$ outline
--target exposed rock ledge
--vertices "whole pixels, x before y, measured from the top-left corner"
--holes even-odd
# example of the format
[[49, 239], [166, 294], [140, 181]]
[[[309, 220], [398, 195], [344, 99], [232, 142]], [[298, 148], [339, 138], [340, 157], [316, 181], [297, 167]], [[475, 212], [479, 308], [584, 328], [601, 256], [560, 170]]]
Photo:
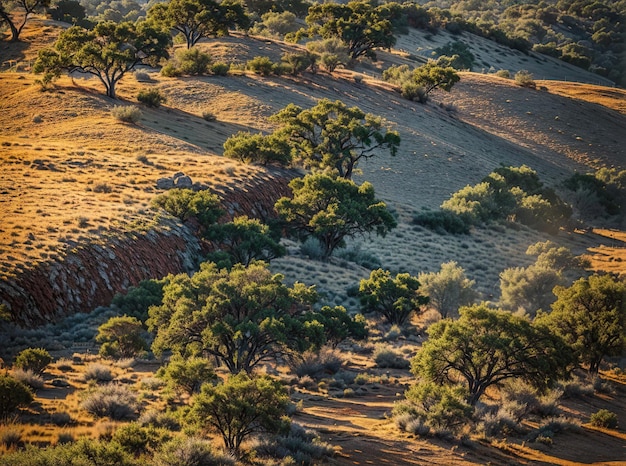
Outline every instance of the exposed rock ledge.
[[[160, 224], [157, 228], [142, 232], [132, 231], [103, 238], [96, 238], [93, 243], [78, 245], [56, 262], [43, 263], [17, 273], [14, 279], [0, 282], [0, 303], [7, 304], [17, 324], [31, 326], [53, 321], [61, 317], [80, 312], [88, 312], [98, 306], [108, 304], [116, 293], [122, 291], [144, 279], [159, 278], [171, 273], [189, 272], [197, 268], [201, 253], [199, 241], [187, 227], [171, 219]], [[237, 215], [265, 218], [272, 215], [274, 202], [280, 197], [289, 194], [288, 182], [296, 175], [286, 170], [257, 175], [244, 183], [215, 187], [214, 191], [222, 197], [223, 204], [230, 218]]]

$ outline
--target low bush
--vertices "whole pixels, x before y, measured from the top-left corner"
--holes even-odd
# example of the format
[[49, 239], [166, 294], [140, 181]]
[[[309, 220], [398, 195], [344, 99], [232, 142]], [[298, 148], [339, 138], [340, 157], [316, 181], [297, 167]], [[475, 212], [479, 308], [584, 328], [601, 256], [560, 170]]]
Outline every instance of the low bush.
[[590, 424], [596, 427], [601, 427], [611, 429], [616, 429], [618, 426], [618, 418], [616, 414], [606, 409], [601, 409], [590, 416]]
[[27, 405], [33, 401], [33, 396], [29, 388], [23, 383], [7, 375], [0, 375], [0, 419], [5, 419], [12, 414], [19, 408]]
[[373, 357], [377, 367], [382, 368], [407, 369], [411, 366], [409, 360], [403, 357], [394, 351], [390, 348], [384, 345], [380, 345], [375, 349]]
[[10, 450], [19, 447], [22, 442], [22, 432], [18, 424], [8, 423], [10, 424], [0, 425], [0, 445], [4, 446], [5, 450]]
[[468, 234], [470, 231], [470, 224], [466, 223], [461, 217], [453, 212], [446, 210], [441, 210], [437, 211], [428, 211], [417, 214], [413, 219], [413, 223], [430, 229], [442, 234], [446, 233], [455, 234]]
[[331, 374], [337, 373], [341, 368], [344, 361], [339, 352], [334, 350], [327, 349], [323, 349], [318, 352], [307, 351], [303, 353], [295, 360], [290, 363], [291, 368], [295, 374], [299, 377], [309, 376], [313, 378], [319, 378]]
[[507, 79], [510, 79], [511, 76], [509, 70], [507, 69], [500, 69], [502, 70], [498, 70], [495, 74], [496, 76]]
[[155, 454], [152, 459], [152, 466], [207, 466], [211, 465], [230, 466], [234, 466], [235, 462], [234, 458], [215, 452], [209, 440], [192, 437], [186, 438], [176, 438], [162, 445]]
[[137, 100], [142, 103], [149, 107], [156, 108], [160, 107], [161, 104], [166, 102], [166, 99], [161, 93], [158, 89], [142, 89], [137, 95]]
[[44, 381], [42, 377], [31, 370], [16, 369], [13, 373], [13, 377], [17, 380], [23, 383], [33, 389], [41, 389], [44, 385]]
[[532, 74], [526, 70], [519, 70], [515, 75], [514, 79], [517, 84], [523, 87], [536, 88], [536, 84], [534, 78]]
[[267, 440], [262, 440], [259, 444], [254, 445], [254, 449], [260, 456], [267, 456], [278, 459], [290, 458], [294, 461], [290, 464], [307, 465], [313, 465], [318, 464], [326, 458], [332, 457], [334, 453], [332, 446], [321, 441], [314, 431], [308, 430], [296, 423], [291, 423], [289, 433], [285, 435], [280, 435], [274, 438]]
[[202, 51], [195, 47], [179, 51], [176, 55], [176, 63], [178, 64], [178, 68], [182, 74], [191, 75], [203, 75], [208, 73], [210, 64], [211, 64], [212, 60], [211, 56], [207, 53]]
[[275, 65], [268, 56], [257, 56], [250, 60], [246, 64], [246, 68], [256, 74], [259, 74], [263, 76], [267, 76], [271, 74], [274, 70]]
[[52, 361], [52, 358], [47, 350], [40, 348], [27, 348], [19, 353], [16, 357], [14, 367], [26, 371], [31, 371], [37, 374], [42, 374], [47, 367]]
[[86, 368], [84, 374], [84, 380], [88, 382], [88, 381], [92, 380], [98, 382], [107, 382], [112, 381], [114, 377], [110, 367], [100, 363], [90, 363]]
[[138, 420], [139, 425], [144, 426], [152, 426], [158, 428], [164, 428], [170, 431], [178, 431], [182, 428], [180, 422], [172, 412], [166, 411], [165, 412], [152, 409], [153, 410], [144, 411], [141, 415]]
[[227, 76], [230, 70], [230, 65], [224, 62], [216, 62], [212, 64], [211, 64], [209, 68], [210, 72], [214, 75], [219, 76]]
[[173, 63], [168, 63], [162, 67], [161, 71], [161, 75], [167, 77], [178, 77], [182, 75], [182, 71], [176, 67]]
[[95, 390], [88, 395], [80, 406], [85, 410], [96, 417], [108, 417], [113, 420], [120, 420], [131, 419], [135, 417], [137, 408], [137, 402], [135, 394], [128, 389], [127, 387], [115, 384], [109, 384]]
[[134, 106], [130, 106], [116, 105], [111, 109], [111, 113], [114, 118], [122, 122], [134, 124], [138, 123], [142, 117], [142, 113], [140, 109]]

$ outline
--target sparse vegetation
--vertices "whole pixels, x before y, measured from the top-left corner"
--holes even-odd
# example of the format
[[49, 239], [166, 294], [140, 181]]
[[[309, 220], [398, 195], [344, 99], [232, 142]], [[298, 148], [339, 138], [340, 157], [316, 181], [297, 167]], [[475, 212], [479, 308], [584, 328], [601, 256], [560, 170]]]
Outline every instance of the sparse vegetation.
[[590, 424], [596, 427], [601, 427], [609, 429], [616, 429], [618, 425], [618, 419], [616, 414], [606, 409], [601, 409], [594, 413], [590, 417]]
[[17, 355], [14, 363], [14, 367], [27, 371], [31, 371], [36, 374], [42, 374], [52, 361], [52, 358], [47, 350], [40, 348], [29, 348], [22, 351]]
[[126, 123], [137, 124], [141, 119], [143, 115], [140, 109], [134, 106], [125, 106], [121, 105], [119, 106], [115, 106], [111, 109], [111, 113], [114, 118], [118, 120]]
[[166, 102], [167, 99], [164, 97], [158, 89], [142, 89], [137, 95], [137, 100], [142, 103], [149, 107], [156, 108], [160, 107], [161, 104]]

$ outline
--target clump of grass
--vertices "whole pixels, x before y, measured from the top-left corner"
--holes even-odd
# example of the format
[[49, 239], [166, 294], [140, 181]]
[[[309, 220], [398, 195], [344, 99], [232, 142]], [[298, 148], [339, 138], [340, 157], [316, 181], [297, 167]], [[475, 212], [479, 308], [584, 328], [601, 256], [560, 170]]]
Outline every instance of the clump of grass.
[[96, 183], [92, 189], [93, 192], [100, 193], [111, 193], [112, 191], [112, 187], [106, 183], [102, 182], [104, 183]]
[[159, 89], [142, 89], [137, 95], [137, 100], [142, 103], [149, 107], [153, 108], [157, 108], [161, 106], [161, 104], [166, 102], [167, 100], [161, 93]]
[[19, 447], [22, 442], [22, 434], [21, 430], [16, 423], [12, 422], [0, 426], [0, 444], [4, 446], [6, 450], [10, 450]]
[[97, 382], [107, 382], [112, 381], [114, 377], [110, 368], [104, 364], [98, 363], [91, 363], [86, 367], [84, 374], [84, 380], [87, 381], [93, 380]]
[[70, 414], [66, 412], [56, 412], [51, 414], [51, 422], [54, 424], [58, 426], [64, 426], [72, 423], [72, 419]]
[[117, 420], [132, 419], [135, 415], [137, 408], [137, 401], [134, 393], [124, 386], [113, 384], [108, 384], [90, 393], [80, 406], [91, 414], [97, 417], [108, 417], [113, 420]]
[[33, 389], [37, 390], [43, 388], [44, 384], [43, 378], [32, 370], [28, 369], [27, 370], [21, 369], [16, 369], [13, 373], [13, 377], [19, 381], [27, 385]]
[[312, 352], [305, 352], [295, 361], [291, 362], [291, 368], [298, 377], [303, 377], [307, 375], [315, 379], [328, 374], [333, 374], [337, 373], [343, 364], [343, 359], [337, 351], [326, 349], [318, 353]]
[[536, 84], [533, 75], [529, 71], [525, 70], [519, 70], [515, 75], [515, 82], [519, 85], [523, 87], [536, 88]]
[[374, 351], [373, 357], [377, 367], [382, 368], [408, 369], [410, 365], [409, 361], [400, 355], [389, 347], [385, 345], [378, 345]]
[[142, 113], [140, 109], [134, 106], [114, 106], [111, 111], [112, 116], [116, 119], [123, 122], [128, 123], [135, 124], [139, 122], [142, 117]]

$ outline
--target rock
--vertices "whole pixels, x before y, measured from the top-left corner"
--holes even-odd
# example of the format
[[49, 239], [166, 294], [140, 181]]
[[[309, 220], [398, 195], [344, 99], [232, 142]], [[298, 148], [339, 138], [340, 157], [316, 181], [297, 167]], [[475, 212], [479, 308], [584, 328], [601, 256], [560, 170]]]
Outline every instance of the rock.
[[174, 186], [174, 181], [172, 178], [164, 177], [165, 178], [161, 178], [156, 181], [156, 185], [157, 189], [172, 189]]
[[175, 187], [178, 188], [185, 188], [189, 189], [192, 188], [193, 184], [192, 180], [188, 175], [187, 177], [186, 175], [175, 178], [174, 183]]
[[50, 383], [52, 386], [59, 387], [69, 387], [70, 385], [68, 381], [64, 379], [60, 378], [56, 378], [52, 380], [51, 379]]

